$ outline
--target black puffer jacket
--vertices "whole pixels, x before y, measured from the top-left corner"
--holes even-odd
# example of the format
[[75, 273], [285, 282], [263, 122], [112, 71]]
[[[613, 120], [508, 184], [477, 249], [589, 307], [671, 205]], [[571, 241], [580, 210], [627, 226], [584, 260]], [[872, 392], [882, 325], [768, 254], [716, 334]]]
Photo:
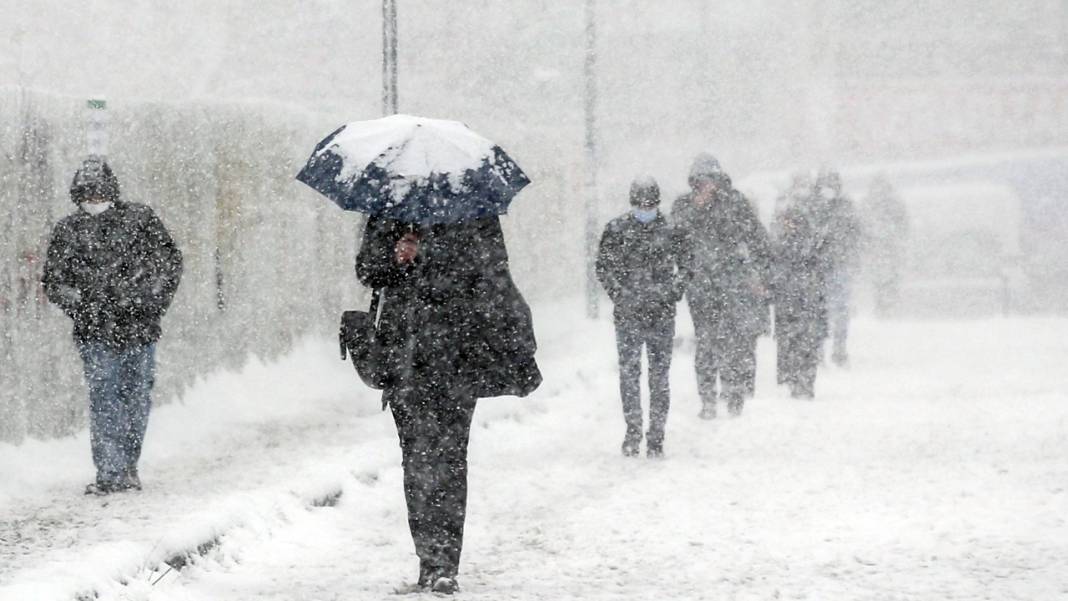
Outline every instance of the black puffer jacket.
[[597, 277], [613, 302], [617, 317], [637, 316], [660, 317], [674, 316], [676, 304], [685, 292], [685, 280], [677, 267], [680, 259], [681, 241], [677, 233], [660, 213], [651, 223], [641, 223], [630, 212], [609, 222], [602, 235], [596, 266]]
[[816, 214], [807, 206], [792, 206], [783, 211], [777, 218], [774, 248], [776, 258], [775, 263], [774, 293], [776, 336], [802, 337], [814, 343], [825, 339], [828, 333], [828, 322], [826, 302], [826, 285], [833, 263], [827, 253], [827, 241]]
[[[367, 287], [383, 288], [382, 313], [378, 331], [389, 351], [390, 371], [396, 375], [395, 386], [413, 383], [464, 389], [471, 396], [478, 398], [507, 395], [526, 396], [540, 385], [541, 375], [534, 358], [536, 347], [530, 310], [511, 278], [503, 236], [498, 217], [489, 217], [465, 223], [417, 226], [371, 216], [367, 222], [356, 266], [358, 278]], [[402, 267], [393, 260], [395, 243], [409, 230], [420, 234], [418, 258], [411, 264]]]
[[43, 279], [46, 294], [50, 300], [61, 308], [74, 321], [74, 337], [77, 342], [100, 342], [119, 349], [157, 342], [161, 334], [160, 320], [170, 305], [182, 275], [182, 255], [163, 224], [148, 206], [117, 201], [111, 208], [99, 215], [93, 216], [80, 210], [57, 223], [52, 232]]
[[741, 193], [731, 189], [718, 194], [704, 206], [697, 206], [692, 193], [679, 197], [672, 208], [672, 224], [683, 234], [683, 269], [688, 275], [687, 299], [693, 316], [714, 328], [718, 337], [756, 336], [767, 331], [769, 323], [768, 291], [770, 287], [772, 259], [767, 233], [751, 204]]

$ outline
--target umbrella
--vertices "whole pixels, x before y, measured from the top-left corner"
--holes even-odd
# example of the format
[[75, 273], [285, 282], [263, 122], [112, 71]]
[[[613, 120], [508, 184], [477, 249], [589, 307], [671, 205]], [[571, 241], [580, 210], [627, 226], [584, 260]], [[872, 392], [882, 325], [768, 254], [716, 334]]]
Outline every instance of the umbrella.
[[395, 115], [379, 119], [353, 122], [339, 128], [318, 144], [297, 179], [333, 201], [342, 208], [411, 223], [429, 224], [462, 222], [484, 216], [504, 214], [515, 195], [530, 182], [518, 165], [498, 146], [459, 122], [400, 115]]

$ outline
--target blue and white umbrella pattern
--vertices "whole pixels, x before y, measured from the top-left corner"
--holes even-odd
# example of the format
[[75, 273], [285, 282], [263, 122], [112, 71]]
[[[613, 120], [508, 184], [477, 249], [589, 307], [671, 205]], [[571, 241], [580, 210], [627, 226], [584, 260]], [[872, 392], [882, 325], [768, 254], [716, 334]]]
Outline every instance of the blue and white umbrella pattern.
[[338, 129], [318, 144], [297, 179], [333, 201], [343, 209], [419, 224], [455, 223], [506, 213], [511, 200], [530, 181], [517, 164], [498, 146], [459, 122], [400, 115], [380, 119], [352, 122]]

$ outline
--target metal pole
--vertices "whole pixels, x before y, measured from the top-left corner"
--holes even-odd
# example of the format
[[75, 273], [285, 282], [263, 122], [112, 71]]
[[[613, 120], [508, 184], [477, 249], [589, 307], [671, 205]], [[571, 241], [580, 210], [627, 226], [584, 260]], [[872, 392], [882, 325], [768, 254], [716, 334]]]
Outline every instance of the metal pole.
[[383, 0], [383, 70], [382, 74], [383, 90], [383, 111], [386, 116], [398, 113], [397, 64], [398, 29], [397, 24], [397, 0]]
[[587, 165], [587, 174], [585, 188], [585, 210], [586, 216], [585, 233], [586, 285], [586, 313], [589, 318], [593, 319], [598, 317], [598, 284], [596, 279], [595, 264], [597, 249], [598, 203], [598, 183], [597, 179], [598, 161], [596, 126], [596, 106], [597, 96], [596, 73], [596, 29], [595, 25], [596, 7], [596, 0], [585, 0], [585, 61], [584, 65], [585, 87], [585, 150]]

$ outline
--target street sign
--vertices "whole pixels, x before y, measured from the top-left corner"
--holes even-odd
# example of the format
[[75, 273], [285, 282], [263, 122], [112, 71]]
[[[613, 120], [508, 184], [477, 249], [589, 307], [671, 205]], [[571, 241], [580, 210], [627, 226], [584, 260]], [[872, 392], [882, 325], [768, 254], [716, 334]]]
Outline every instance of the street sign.
[[106, 100], [102, 97], [92, 97], [87, 100], [86, 106], [88, 111], [87, 120], [87, 150], [89, 155], [103, 157], [107, 155], [108, 137], [108, 126], [109, 118]]

